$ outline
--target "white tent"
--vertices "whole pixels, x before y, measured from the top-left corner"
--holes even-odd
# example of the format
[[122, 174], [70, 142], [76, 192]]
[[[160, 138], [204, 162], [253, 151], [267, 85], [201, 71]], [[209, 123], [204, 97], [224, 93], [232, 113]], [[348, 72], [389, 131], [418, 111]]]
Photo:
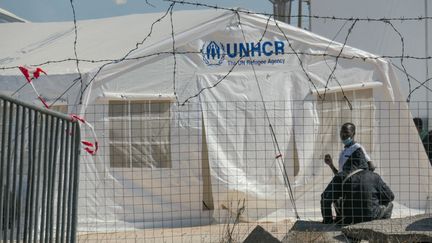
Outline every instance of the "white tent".
[[24, 19], [19, 17], [12, 13], [4, 9], [0, 8], [0, 23], [20, 22], [28, 22], [28, 21]]
[[[246, 199], [242, 220], [275, 221], [295, 216], [280, 166], [283, 161], [293, 189], [297, 211], [302, 219], [320, 219], [319, 206], [320, 194], [331, 178], [331, 171], [322, 163], [323, 153], [332, 153], [336, 162], [341, 145], [338, 141], [338, 129], [343, 122], [352, 121], [358, 125], [357, 138], [366, 148], [378, 167], [377, 171], [392, 188], [396, 196], [394, 218], [425, 212], [429, 206], [431, 168], [399, 89], [399, 83], [389, 62], [372, 54], [328, 40], [317, 35], [259, 15], [217, 10], [173, 12], [174, 44], [169, 14], [157, 22], [165, 13], [138, 15], [78, 22], [77, 52], [83, 83], [72, 86], [56, 105], [71, 104], [67, 112], [81, 114], [95, 127], [100, 148], [96, 156], [82, 154], [80, 173], [79, 229], [84, 230], [118, 230], [122, 228], [197, 225], [224, 220], [236, 209], [238, 200]], [[50, 23], [4, 24], [0, 26], [1, 68], [22, 65], [39, 65], [49, 74], [33, 82], [49, 104], [69, 88], [78, 75], [74, 57], [74, 34], [73, 23]], [[17, 68], [2, 68], [0, 72], [0, 91], [11, 94], [26, 82]], [[19, 99], [39, 103], [33, 90], [27, 86], [14, 95]], [[109, 60], [121, 58], [147, 36], [146, 40], [123, 61], [99, 67], [109, 61], [95, 62], [91, 60]], [[281, 151], [279, 156], [270, 128], [270, 123]], [[348, 109], [347, 101], [340, 101], [344, 94], [350, 101], [354, 109]], [[147, 133], [156, 132], [159, 140], [155, 143]], [[336, 63], [337, 67], [327, 87], [326, 83]], [[91, 138], [89, 129], [83, 126], [83, 135]], [[134, 127], [136, 119], [146, 127]], [[319, 100], [326, 89], [326, 101]], [[343, 48], [341, 58], [335, 58]], [[171, 54], [175, 45], [176, 55]]]

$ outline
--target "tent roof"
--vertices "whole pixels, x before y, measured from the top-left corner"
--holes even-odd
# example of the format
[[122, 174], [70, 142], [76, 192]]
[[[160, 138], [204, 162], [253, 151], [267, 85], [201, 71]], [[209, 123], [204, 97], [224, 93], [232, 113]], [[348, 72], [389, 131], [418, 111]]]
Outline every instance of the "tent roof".
[[0, 8], [0, 23], [18, 22], [30, 22], [26, 20], [22, 18], [21, 18], [14, 14], [4, 9]]
[[[140, 42], [151, 32], [151, 36], [139, 49], [143, 49], [171, 36], [171, 26], [169, 13], [152, 28], [152, 24], [166, 13], [152, 13], [132, 15], [102, 19], [78, 21], [77, 54], [80, 59], [94, 60], [109, 59], [119, 59], [136, 46], [136, 43]], [[74, 27], [73, 22], [51, 22], [49, 23], [10, 23], [0, 25], [0, 33], [4, 33], [0, 39], [0, 67], [7, 67], [23, 65], [34, 65], [50, 61], [55, 61], [74, 58]], [[173, 12], [174, 28], [177, 33], [182, 32], [227, 13], [226, 11], [216, 10], [201, 10], [199, 11], [179, 11]], [[76, 73], [76, 65], [74, 61], [67, 61], [48, 66], [49, 74]], [[80, 71], [85, 72], [102, 65], [102, 63], [80, 62]], [[2, 74], [15, 75], [17, 70], [2, 70]]]
[[[133, 54], [146, 52], [151, 47], [171, 38], [171, 25], [169, 13], [151, 13], [92, 20], [77, 21], [78, 32], [76, 49], [78, 57], [89, 61], [80, 62], [80, 72], [88, 72], [101, 66], [103, 62], [92, 63], [91, 60], [111, 60], [121, 58], [145, 38], [151, 31], [151, 35]], [[16, 69], [4, 69], [4, 67], [11, 67], [23, 65], [39, 65], [48, 61], [53, 61], [49, 66], [45, 66], [46, 71], [50, 74], [76, 73], [76, 64], [73, 60], [57, 62], [63, 60], [74, 59], [74, 27], [73, 22], [53, 22], [49, 23], [9, 23], [0, 25], [0, 33], [5, 33], [0, 40], [0, 61], [1, 75], [16, 75], [20, 72]], [[235, 17], [233, 11], [221, 10], [195, 10], [191, 11], [173, 11], [173, 24], [176, 35], [191, 30], [198, 29], [211, 21], [224, 20], [228, 18]], [[332, 41], [304, 30], [281, 23], [284, 29], [290, 32], [290, 37], [309, 43], [318, 44], [325, 48]], [[252, 28], [259, 28], [259, 25], [265, 26], [267, 17], [259, 15], [248, 15], [240, 13], [245, 21], [253, 21]], [[356, 49], [345, 46], [344, 52], [353, 53], [359, 56], [372, 56], [374, 55]], [[152, 23], [165, 16], [160, 22]], [[340, 47], [338, 43], [331, 44]]]

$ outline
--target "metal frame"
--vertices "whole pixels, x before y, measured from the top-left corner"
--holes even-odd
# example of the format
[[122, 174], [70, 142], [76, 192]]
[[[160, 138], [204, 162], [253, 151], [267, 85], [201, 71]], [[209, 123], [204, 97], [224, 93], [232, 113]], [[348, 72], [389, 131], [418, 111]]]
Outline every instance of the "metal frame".
[[79, 178], [80, 134], [79, 124], [67, 115], [38, 107], [4, 95], [0, 94], [0, 120], [1, 124], [0, 165], [0, 239], [4, 242], [53, 242], [76, 242], [77, 209]]

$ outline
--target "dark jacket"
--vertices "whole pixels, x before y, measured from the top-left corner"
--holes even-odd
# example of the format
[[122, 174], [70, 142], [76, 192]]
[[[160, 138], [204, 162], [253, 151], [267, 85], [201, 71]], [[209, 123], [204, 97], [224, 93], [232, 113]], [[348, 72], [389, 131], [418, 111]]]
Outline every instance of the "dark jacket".
[[[343, 170], [334, 176], [332, 180], [327, 186], [323, 193], [321, 195], [321, 202], [320, 200], [321, 207], [321, 211], [324, 222], [333, 222], [332, 217], [332, 212], [331, 207], [332, 203], [339, 199], [342, 195], [342, 189], [341, 187], [343, 179], [352, 171], [359, 169], [368, 169], [367, 159], [363, 152], [363, 150], [359, 148], [351, 154], [352, 155], [348, 158], [343, 167]], [[344, 147], [348, 147], [352, 145], [351, 144]], [[338, 219], [337, 222], [341, 222]]]
[[368, 170], [364, 170], [357, 173], [348, 178], [343, 185], [342, 189], [342, 193], [344, 197], [342, 210], [343, 214], [343, 224], [349, 224], [370, 221], [378, 218], [382, 210], [379, 205], [385, 205], [394, 200], [394, 195], [390, 188], [386, 184], [379, 175]]

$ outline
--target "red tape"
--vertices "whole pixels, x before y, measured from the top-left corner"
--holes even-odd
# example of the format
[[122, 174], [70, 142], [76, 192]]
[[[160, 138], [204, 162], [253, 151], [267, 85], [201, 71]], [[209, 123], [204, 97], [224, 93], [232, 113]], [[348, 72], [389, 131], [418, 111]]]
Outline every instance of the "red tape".
[[82, 140], [81, 143], [86, 146], [90, 147], [94, 147], [94, 144], [88, 141]]
[[48, 74], [40, 68], [34, 68], [36, 69], [28, 68], [23, 66], [19, 66], [18, 68], [24, 76], [29, 84], [31, 85], [34, 91], [38, 97], [38, 99], [42, 102], [45, 107], [45, 108], [49, 109], [49, 106], [46, 101], [40, 94], [36, 89], [33, 83], [32, 82], [33, 79], [35, 79], [39, 78], [41, 73], [42, 73], [46, 75]]
[[79, 121], [83, 123], [84, 124], [87, 122], [84, 120], [85, 119], [75, 114], [70, 114], [70, 116], [72, 119], [72, 121]]
[[32, 68], [28, 68], [23, 66], [18, 66], [19, 69], [25, 77], [30, 84], [32, 80], [35, 79], [39, 78], [41, 73], [47, 75], [47, 73], [39, 67], [32, 70]]
[[50, 109], [49, 105], [47, 103], [43, 97], [42, 96], [38, 96], [39, 99], [47, 109]]
[[40, 68], [36, 68], [35, 72], [33, 72], [33, 76], [35, 79], [39, 78], [41, 72], [42, 73], [46, 75], [48, 74]]
[[[84, 150], [90, 154], [93, 155], [95, 155], [98, 150], [98, 144], [96, 141], [94, 145], [95, 149], [90, 149], [89, 147], [85, 147]], [[89, 146], [93, 147], [93, 144], [87, 141], [82, 140], [84, 141], [81, 142], [87, 146]]]
[[30, 74], [28, 69], [24, 67], [20, 66], [18, 67], [19, 69], [22, 73], [29, 83], [30, 83], [32, 79], [30, 78]]
[[[28, 83], [30, 83], [33, 89], [37, 95], [39, 100], [40, 100], [47, 109], [50, 109], [50, 107], [46, 101], [39, 93], [34, 86], [32, 82], [32, 80], [36, 79], [40, 77], [41, 73], [47, 75], [47, 73], [39, 67], [35, 68], [30, 68], [22, 66], [18, 66], [19, 69], [26, 79]], [[96, 137], [93, 126], [85, 121], [85, 119], [75, 114], [70, 114], [71, 120], [74, 121], [78, 121], [82, 123], [87, 125], [92, 131], [95, 142], [93, 143], [89, 141], [83, 140], [80, 142], [85, 146], [84, 149], [85, 151], [92, 155], [95, 155], [98, 150], [98, 142], [96, 141]]]

